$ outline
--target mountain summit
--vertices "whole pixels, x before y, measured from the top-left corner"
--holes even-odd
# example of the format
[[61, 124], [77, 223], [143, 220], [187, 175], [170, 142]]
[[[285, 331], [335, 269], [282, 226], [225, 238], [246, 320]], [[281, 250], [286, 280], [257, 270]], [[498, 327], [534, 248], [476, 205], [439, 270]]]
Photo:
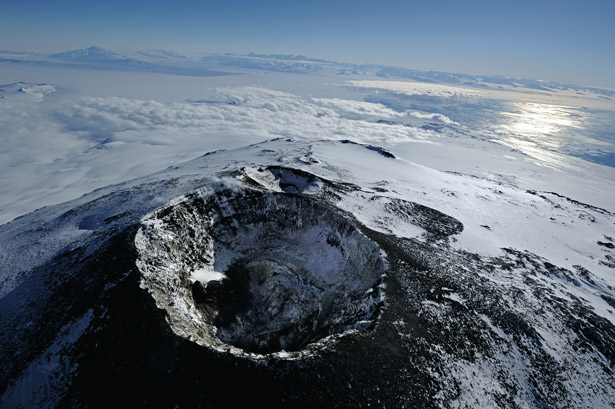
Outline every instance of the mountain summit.
[[[615, 214], [547, 192], [528, 191], [465, 175], [439, 172], [400, 159], [382, 148], [345, 141], [311, 141], [276, 139], [228, 151], [217, 151], [138, 179], [96, 190], [71, 202], [43, 208], [0, 227], [0, 408], [63, 407], [135, 407], [296, 408], [383, 407], [614, 408], [615, 327], [612, 320], [615, 297], [611, 279], [615, 257], [612, 230]], [[495, 255], [473, 247], [472, 239], [502, 246]], [[560, 252], [545, 259], [543, 243]], [[542, 237], [538, 246], [532, 246], [529, 234]], [[588, 243], [583, 237], [602, 237], [598, 243]]]
[[86, 49], [80, 49], [70, 50], [50, 55], [51, 58], [67, 61], [90, 64], [103, 65], [118, 64], [131, 66], [148, 67], [154, 67], [154, 65], [137, 59], [127, 57], [118, 53], [96, 46], [93, 46]]

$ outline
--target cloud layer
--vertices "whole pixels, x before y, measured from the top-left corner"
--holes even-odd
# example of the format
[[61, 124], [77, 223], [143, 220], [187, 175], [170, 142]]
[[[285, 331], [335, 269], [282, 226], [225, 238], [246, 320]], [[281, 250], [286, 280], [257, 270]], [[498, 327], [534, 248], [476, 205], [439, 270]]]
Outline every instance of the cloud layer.
[[[217, 149], [233, 148], [275, 137], [286, 137], [310, 139], [350, 139], [363, 142], [392, 144], [413, 141], [428, 142], [439, 138], [438, 133], [419, 127], [426, 120], [453, 123], [444, 115], [396, 111], [380, 104], [332, 98], [306, 98], [291, 94], [258, 87], [220, 88], [204, 100], [179, 103], [165, 103], [157, 101], [111, 97], [39, 102], [43, 97], [29, 100], [6, 98], [0, 101], [0, 135], [4, 143], [0, 155], [2, 165], [0, 181], [0, 223], [47, 204], [64, 201], [105, 185], [140, 176]], [[42, 95], [53, 87], [38, 84], [29, 88]]]
[[359, 80], [361, 81], [347, 81], [348, 84], [355, 87], [363, 88], [380, 89], [406, 95], [417, 96], [427, 96], [445, 98], [461, 97], [468, 98], [476, 98], [485, 96], [484, 93], [473, 89], [439, 84], [399, 81]]

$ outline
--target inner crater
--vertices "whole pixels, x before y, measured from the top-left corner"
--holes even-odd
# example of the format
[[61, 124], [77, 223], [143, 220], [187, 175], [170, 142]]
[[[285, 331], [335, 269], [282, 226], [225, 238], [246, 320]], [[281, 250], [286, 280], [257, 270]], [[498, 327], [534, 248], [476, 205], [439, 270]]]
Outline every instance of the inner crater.
[[350, 331], [367, 329], [372, 326], [383, 297], [380, 285], [384, 271], [384, 264], [379, 247], [356, 229], [349, 220], [330, 208], [299, 194], [276, 193], [245, 189], [240, 191], [223, 190], [212, 193], [195, 194], [144, 219], [136, 239], [139, 254], [138, 265], [143, 277], [141, 284], [155, 299], [158, 307], [166, 310], [169, 323], [176, 334], [215, 349], [254, 356], [277, 354], [282, 357], [308, 353]]

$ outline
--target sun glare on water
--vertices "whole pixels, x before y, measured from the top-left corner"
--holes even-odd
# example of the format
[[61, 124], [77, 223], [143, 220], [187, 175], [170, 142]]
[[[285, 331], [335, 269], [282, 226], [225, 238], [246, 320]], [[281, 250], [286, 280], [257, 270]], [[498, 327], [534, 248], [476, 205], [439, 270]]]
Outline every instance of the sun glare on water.
[[503, 112], [502, 114], [509, 118], [509, 122], [503, 125], [504, 129], [516, 134], [529, 137], [538, 137], [548, 135], [554, 135], [560, 132], [564, 128], [577, 127], [578, 123], [569, 107], [557, 106], [534, 103], [518, 103], [514, 105], [518, 112]]
[[501, 112], [502, 121], [496, 128], [500, 137], [499, 142], [518, 150], [540, 161], [545, 165], [565, 165], [565, 157], [559, 153], [566, 142], [564, 134], [575, 128], [580, 128], [580, 113], [569, 107], [534, 103], [514, 103], [510, 112]]

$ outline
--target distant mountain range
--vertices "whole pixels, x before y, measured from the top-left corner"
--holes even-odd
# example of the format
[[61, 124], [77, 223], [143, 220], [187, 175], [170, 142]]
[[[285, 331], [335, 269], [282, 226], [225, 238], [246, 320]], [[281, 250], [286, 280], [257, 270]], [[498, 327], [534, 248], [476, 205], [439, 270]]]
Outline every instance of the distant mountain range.
[[147, 62], [132, 58], [127, 57], [112, 51], [106, 50], [100, 47], [93, 46], [89, 48], [83, 49], [71, 50], [59, 53], [48, 55], [52, 59], [89, 64], [114, 65], [123, 65], [150, 68], [156, 67], [155, 65]]
[[93, 46], [88, 48], [72, 50], [51, 54], [46, 54], [18, 51], [0, 50], [0, 62], [23, 63], [59, 66], [78, 66], [82, 68], [113, 70], [138, 70], [169, 73], [180, 75], [203, 76], [233, 74], [229, 68], [278, 72], [301, 73], [327, 72], [344, 76], [376, 76], [384, 78], [401, 78], [420, 82], [439, 83], [497, 89], [504, 87], [523, 88], [544, 91], [571, 91], [581, 93], [590, 92], [607, 99], [615, 98], [615, 90], [542, 80], [513, 78], [494, 75], [477, 75], [436, 71], [424, 71], [406, 68], [371, 64], [360, 64], [342, 63], [299, 55], [275, 54], [236, 54], [230, 53], [211, 55], [199, 55], [187, 56], [171, 51], [156, 49], [145, 50], [122, 54], [99, 47]]
[[140, 55], [148, 58], [165, 59], [187, 59], [187, 57], [176, 52], [159, 49], [150, 49], [142, 51], [135, 52]]
[[43, 66], [75, 68], [100, 70], [139, 71], [190, 76], [207, 76], [228, 75], [229, 72], [213, 70], [203, 64], [191, 65], [182, 63], [188, 58], [172, 51], [158, 50], [139, 51], [126, 55], [95, 46], [87, 48], [71, 50], [50, 54], [46, 54], [16, 51], [0, 50], [0, 63], [25, 64]]

